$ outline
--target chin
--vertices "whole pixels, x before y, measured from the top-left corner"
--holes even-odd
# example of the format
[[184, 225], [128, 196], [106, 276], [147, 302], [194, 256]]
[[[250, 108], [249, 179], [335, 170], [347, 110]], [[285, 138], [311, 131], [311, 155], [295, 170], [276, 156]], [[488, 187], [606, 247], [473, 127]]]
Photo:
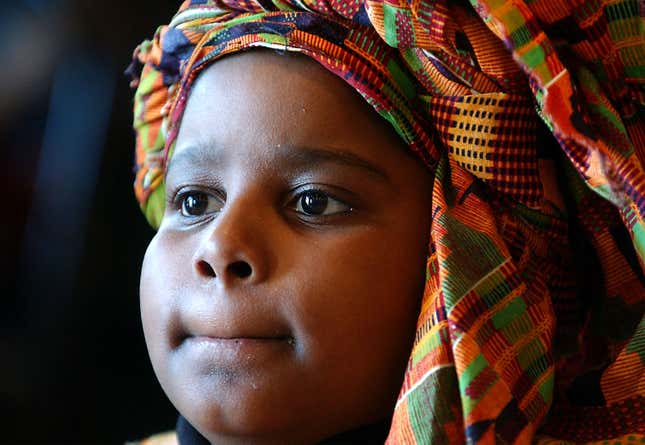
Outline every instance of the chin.
[[[298, 410], [294, 408], [294, 401], [285, 398], [285, 389], [278, 388], [270, 382], [244, 375], [227, 372], [201, 376], [197, 378], [184, 379], [182, 383], [171, 388], [161, 385], [175, 407], [187, 421], [212, 443], [223, 444], [255, 444], [314, 443], [325, 435], [317, 433], [312, 429], [303, 433], [301, 425], [310, 425], [311, 421], [297, 416]], [[298, 396], [293, 390], [286, 392]]]

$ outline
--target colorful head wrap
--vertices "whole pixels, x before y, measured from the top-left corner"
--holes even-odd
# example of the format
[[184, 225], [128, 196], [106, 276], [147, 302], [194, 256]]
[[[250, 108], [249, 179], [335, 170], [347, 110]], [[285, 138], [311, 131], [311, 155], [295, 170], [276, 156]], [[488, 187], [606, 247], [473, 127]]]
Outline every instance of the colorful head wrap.
[[435, 174], [431, 234], [426, 283], [415, 339], [387, 443], [451, 444], [470, 443], [578, 443], [613, 439], [622, 443], [645, 442], [645, 222], [645, 179], [642, 163], [645, 159], [645, 54], [643, 5], [636, 0], [473, 0], [469, 3], [431, 0], [186, 0], [170, 24], [158, 28], [153, 41], [144, 42], [135, 52], [135, 73], [136, 195], [149, 222], [157, 228], [163, 215], [164, 174], [192, 82], [203, 68], [224, 55], [259, 46], [300, 53], [312, 58], [355, 88]]

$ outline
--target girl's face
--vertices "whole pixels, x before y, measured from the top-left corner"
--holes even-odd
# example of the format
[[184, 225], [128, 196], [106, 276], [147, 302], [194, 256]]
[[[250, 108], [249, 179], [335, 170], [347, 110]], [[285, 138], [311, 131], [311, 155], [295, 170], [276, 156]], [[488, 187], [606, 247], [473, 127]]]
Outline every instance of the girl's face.
[[418, 160], [412, 158], [393, 130], [358, 95], [340, 79], [309, 59], [259, 50], [225, 58], [204, 71], [192, 89], [166, 179], [166, 210], [161, 226], [146, 252], [141, 279], [141, 304], [144, 329], [151, 359], [160, 383], [177, 409], [210, 441], [218, 443], [308, 443], [386, 418], [392, 412], [411, 347], [423, 288], [430, 218], [431, 176]]

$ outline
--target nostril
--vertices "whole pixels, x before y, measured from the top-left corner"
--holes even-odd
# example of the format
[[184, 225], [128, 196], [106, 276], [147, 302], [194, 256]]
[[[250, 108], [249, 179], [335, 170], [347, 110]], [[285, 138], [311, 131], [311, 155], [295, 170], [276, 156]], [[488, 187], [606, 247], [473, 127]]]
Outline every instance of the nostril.
[[197, 267], [199, 273], [203, 276], [210, 278], [214, 278], [216, 275], [212, 267], [207, 262], [202, 260], [198, 262]]
[[251, 266], [247, 262], [243, 261], [238, 261], [233, 263], [228, 266], [231, 273], [236, 276], [240, 278], [246, 278], [250, 276], [252, 272]]

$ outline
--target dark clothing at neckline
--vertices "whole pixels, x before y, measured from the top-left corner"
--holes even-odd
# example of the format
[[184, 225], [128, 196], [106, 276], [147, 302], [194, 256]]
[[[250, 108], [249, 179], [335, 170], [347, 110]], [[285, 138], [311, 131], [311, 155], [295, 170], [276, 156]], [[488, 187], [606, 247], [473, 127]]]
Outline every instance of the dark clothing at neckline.
[[[387, 420], [343, 433], [323, 441], [318, 445], [353, 445], [357, 444], [368, 445], [381, 445], [385, 442], [390, 426]], [[207, 439], [202, 436], [183, 416], [179, 416], [176, 427], [177, 436], [179, 445], [210, 445]]]

